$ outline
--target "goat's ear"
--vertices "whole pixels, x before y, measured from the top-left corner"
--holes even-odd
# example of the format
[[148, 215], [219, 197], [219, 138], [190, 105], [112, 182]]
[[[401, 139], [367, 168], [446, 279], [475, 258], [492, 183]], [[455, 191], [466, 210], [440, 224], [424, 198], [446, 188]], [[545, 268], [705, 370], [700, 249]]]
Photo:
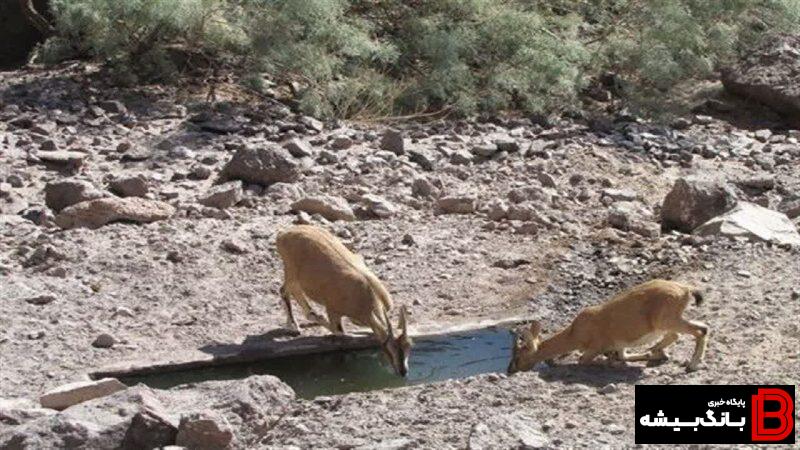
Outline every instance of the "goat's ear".
[[398, 324], [398, 328], [401, 336], [408, 336], [407, 328], [408, 318], [407, 319], [408, 313], [407, 308], [404, 304], [400, 310], [400, 315]]

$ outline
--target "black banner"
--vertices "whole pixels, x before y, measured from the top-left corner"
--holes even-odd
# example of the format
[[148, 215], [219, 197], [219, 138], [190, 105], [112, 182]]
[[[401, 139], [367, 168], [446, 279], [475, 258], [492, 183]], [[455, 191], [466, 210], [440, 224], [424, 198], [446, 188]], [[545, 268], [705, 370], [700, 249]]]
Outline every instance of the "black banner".
[[635, 444], [795, 444], [795, 386], [726, 385], [636, 385], [635, 390]]

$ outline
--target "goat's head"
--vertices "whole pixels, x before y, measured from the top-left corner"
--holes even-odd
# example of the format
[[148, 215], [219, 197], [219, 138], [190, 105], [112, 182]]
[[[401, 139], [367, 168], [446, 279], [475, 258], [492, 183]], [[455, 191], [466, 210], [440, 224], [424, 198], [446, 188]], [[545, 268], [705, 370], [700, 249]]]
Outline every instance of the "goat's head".
[[411, 350], [412, 342], [408, 334], [407, 327], [407, 311], [404, 305], [400, 311], [400, 317], [398, 325], [398, 331], [399, 335], [395, 335], [395, 332], [388, 317], [386, 317], [387, 331], [387, 335], [381, 344], [381, 348], [391, 364], [396, 374], [405, 377], [409, 369], [408, 362]]
[[511, 374], [516, 372], [529, 370], [536, 364], [545, 358], [538, 358], [538, 352], [540, 345], [541, 324], [537, 321], [533, 321], [529, 327], [522, 327], [515, 332], [515, 339], [513, 347], [511, 361], [508, 367], [508, 373]]

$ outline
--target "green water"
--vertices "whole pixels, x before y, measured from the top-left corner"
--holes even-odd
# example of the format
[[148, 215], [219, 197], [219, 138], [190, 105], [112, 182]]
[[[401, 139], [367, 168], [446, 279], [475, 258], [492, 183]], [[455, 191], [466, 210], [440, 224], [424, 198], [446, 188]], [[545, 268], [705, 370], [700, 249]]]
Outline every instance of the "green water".
[[152, 387], [164, 389], [184, 384], [212, 380], [239, 379], [258, 374], [270, 374], [278, 377], [291, 386], [300, 397], [309, 399], [319, 396], [406, 386], [471, 376], [483, 373], [496, 372], [504, 373], [509, 362], [512, 340], [509, 330], [502, 328], [488, 328], [479, 330], [427, 338], [415, 338], [409, 364], [410, 372], [406, 378], [396, 376], [382, 356], [379, 349], [331, 352], [319, 354], [284, 357], [255, 362], [123, 378], [119, 379], [129, 385], [143, 383]]

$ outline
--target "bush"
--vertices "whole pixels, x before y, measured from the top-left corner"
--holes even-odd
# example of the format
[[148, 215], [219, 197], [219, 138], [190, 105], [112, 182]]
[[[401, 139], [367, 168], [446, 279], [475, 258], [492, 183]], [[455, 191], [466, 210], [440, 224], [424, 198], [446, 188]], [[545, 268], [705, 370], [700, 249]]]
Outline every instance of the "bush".
[[54, 61], [69, 55], [82, 55], [103, 60], [120, 74], [137, 76], [128, 81], [164, 80], [178, 69], [173, 53], [176, 47], [198, 52], [215, 61], [235, 56], [250, 83], [258, 86], [264, 75], [276, 82], [295, 88], [302, 110], [318, 116], [364, 117], [446, 110], [461, 114], [515, 110], [532, 113], [557, 111], [573, 106], [585, 82], [610, 69], [629, 81], [628, 98], [657, 98], [684, 81], [707, 77], [768, 32], [800, 26], [800, 3], [795, 0], [556, 0], [545, 2], [526, 0], [51, 0], [58, 34], [39, 50], [43, 61]]
[[122, 81], [136, 82], [140, 76], [144, 80], [162, 80], [174, 75], [177, 66], [174, 54], [181, 50], [203, 53], [210, 57], [220, 57], [226, 51], [240, 51], [249, 45], [247, 35], [236, 24], [242, 14], [241, 9], [224, 0], [51, 0], [51, 9], [56, 22], [57, 36], [47, 41], [40, 50], [40, 57], [45, 62], [54, 62], [68, 57], [87, 56], [105, 61]]

